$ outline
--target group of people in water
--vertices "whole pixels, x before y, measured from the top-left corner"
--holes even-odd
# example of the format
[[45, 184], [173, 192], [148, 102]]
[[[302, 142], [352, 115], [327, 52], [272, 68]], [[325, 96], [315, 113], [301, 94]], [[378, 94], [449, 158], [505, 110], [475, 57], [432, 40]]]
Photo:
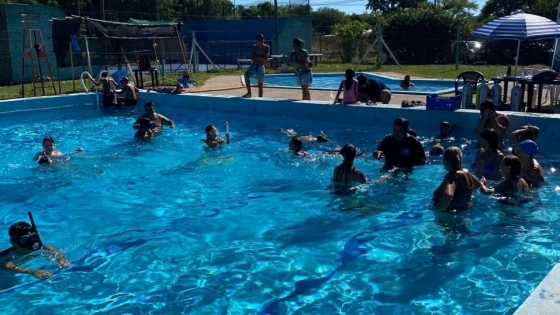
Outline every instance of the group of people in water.
[[[504, 114], [496, 112], [496, 107], [490, 98], [480, 104], [480, 117], [474, 131], [479, 135], [479, 147], [474, 160], [470, 165], [471, 170], [483, 176], [477, 176], [465, 167], [461, 149], [456, 146], [443, 147], [442, 143], [450, 142], [455, 125], [445, 121], [440, 124], [440, 132], [435, 143], [430, 150], [426, 152], [416, 133], [409, 125], [407, 118], [398, 118], [394, 120], [393, 131], [380, 141], [372, 154], [373, 159], [384, 160], [383, 170], [408, 174], [416, 167], [423, 166], [429, 156], [442, 156], [446, 173], [438, 187], [432, 192], [433, 210], [438, 212], [455, 214], [465, 211], [472, 207], [472, 196], [476, 189], [483, 194], [496, 194], [499, 201], [511, 205], [518, 205], [529, 200], [525, 195], [530, 189], [535, 189], [545, 181], [543, 169], [535, 158], [538, 153], [537, 139], [540, 132], [539, 127], [528, 125], [522, 126], [510, 133], [513, 144], [511, 155], [504, 155], [500, 150], [509, 125], [509, 118]], [[41, 248], [37, 243], [39, 239], [35, 228], [25, 222], [18, 222], [10, 227], [9, 232], [11, 247], [0, 252], [4, 268], [16, 272], [31, 274], [38, 278], [46, 278], [52, 275], [49, 271], [23, 268], [14, 262], [13, 258]], [[353, 144], [347, 143], [341, 147], [337, 145], [337, 149], [328, 152], [342, 157], [342, 162], [334, 167], [332, 181], [335, 186], [350, 188], [363, 184], [379, 182], [387, 177], [369, 183], [367, 176], [354, 166], [355, 159], [365, 155], [363, 151], [359, 152]], [[175, 127], [175, 123], [170, 119], [156, 112], [154, 103], [148, 100], [144, 105], [145, 113], [136, 119], [132, 127], [136, 130], [135, 137], [143, 139], [153, 137], [162, 132], [163, 126]], [[309, 142], [326, 143], [332, 142], [323, 131], [318, 136], [306, 135], [298, 135], [293, 129], [281, 129], [282, 133], [290, 137], [289, 150], [299, 158], [305, 158], [311, 155], [304, 150], [304, 144]], [[42, 165], [50, 165], [65, 155], [57, 150], [54, 137], [47, 136], [43, 139], [42, 148], [32, 159]], [[201, 139], [210, 149], [230, 143], [229, 125], [224, 139], [219, 137], [219, 129], [212, 125], [205, 127], [206, 139]], [[60, 267], [66, 267], [70, 265], [63, 253], [51, 246], [45, 244], [44, 248], [54, 255]], [[484, 176], [489, 176], [493, 179], [501, 179], [500, 183], [491, 188]]]

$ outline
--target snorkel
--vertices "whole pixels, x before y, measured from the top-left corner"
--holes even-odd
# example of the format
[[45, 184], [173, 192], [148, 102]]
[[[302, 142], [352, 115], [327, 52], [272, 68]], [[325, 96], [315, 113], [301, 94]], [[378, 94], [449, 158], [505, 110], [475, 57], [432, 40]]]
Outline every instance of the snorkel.
[[39, 246], [38, 250], [39, 248], [40, 250], [43, 246], [42, 242], [39, 235], [37, 228], [35, 223], [31, 212], [28, 212], [28, 216], [30, 220], [32, 227], [33, 232], [37, 235], [37, 242]]

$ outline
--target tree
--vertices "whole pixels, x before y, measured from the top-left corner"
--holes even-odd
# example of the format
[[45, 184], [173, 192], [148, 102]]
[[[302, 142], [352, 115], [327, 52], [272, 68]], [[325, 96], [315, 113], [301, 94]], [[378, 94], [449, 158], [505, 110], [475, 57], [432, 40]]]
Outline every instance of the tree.
[[427, 3], [427, 0], [368, 0], [366, 7], [366, 9], [374, 11], [374, 12], [387, 13], [393, 12], [399, 8], [403, 9], [410, 8], [417, 8], [423, 4]]
[[447, 11], [442, 7], [425, 6], [417, 9], [399, 9], [393, 13], [382, 16], [383, 32], [384, 38], [396, 57], [401, 63], [416, 64], [445, 63], [453, 56], [453, 43], [456, 38], [457, 27], [461, 27], [462, 37], [465, 38], [471, 34], [472, 30], [470, 24], [470, 20], [455, 17], [452, 12]]
[[312, 27], [318, 32], [323, 32], [330, 35], [335, 24], [344, 24], [349, 21], [349, 17], [343, 12], [336, 9], [325, 7], [321, 7], [316, 11], [311, 14], [312, 23]]
[[471, 10], [473, 11], [478, 9], [478, 5], [474, 1], [470, 0], [444, 0], [440, 3], [443, 9], [449, 11], [452, 15], [456, 17], [467, 18], [472, 18], [473, 14], [468, 11]]
[[509, 15], [518, 10], [521, 10], [526, 13], [529, 8], [536, 0], [488, 0], [481, 10], [479, 17], [479, 21], [487, 21], [504, 16]]
[[339, 49], [338, 53], [340, 56], [342, 62], [345, 63], [351, 62], [356, 55], [360, 47], [364, 45], [367, 39], [366, 31], [369, 29], [369, 25], [365, 23], [357, 21], [350, 21], [343, 24], [336, 24], [333, 29], [337, 35], [339, 40]]

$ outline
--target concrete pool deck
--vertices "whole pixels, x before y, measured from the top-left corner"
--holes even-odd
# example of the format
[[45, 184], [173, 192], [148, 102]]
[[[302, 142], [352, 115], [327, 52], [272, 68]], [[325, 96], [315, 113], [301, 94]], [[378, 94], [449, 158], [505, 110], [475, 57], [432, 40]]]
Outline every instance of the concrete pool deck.
[[[210, 78], [201, 86], [185, 89], [192, 93], [205, 93], [219, 95], [241, 96], [246, 93], [246, 88], [242, 85], [239, 74], [234, 75], [220, 76]], [[295, 100], [301, 100], [301, 89], [275, 88], [264, 86], [264, 98], [277, 98]], [[391, 99], [390, 104], [400, 106], [403, 100], [412, 101], [419, 101], [426, 102], [426, 95], [397, 94], [393, 94]], [[331, 101], [331, 91], [317, 90], [311, 90], [311, 101]], [[376, 74], [398, 78], [404, 75], [393, 72], [376, 72]], [[560, 113], [560, 105], [552, 106], [548, 103], [544, 103], [541, 108], [548, 109], [554, 108], [556, 113]], [[255, 85], [252, 89], [253, 98], [257, 98], [258, 91]], [[510, 85], [508, 89], [508, 95], [510, 95], [512, 86]], [[444, 94], [441, 96], [452, 96], [455, 94], [451, 93], [449, 94]], [[412, 77], [412, 80], [419, 79], [418, 77]], [[257, 82], [253, 79], [252, 84]], [[336, 95], [337, 90], [332, 93]]]

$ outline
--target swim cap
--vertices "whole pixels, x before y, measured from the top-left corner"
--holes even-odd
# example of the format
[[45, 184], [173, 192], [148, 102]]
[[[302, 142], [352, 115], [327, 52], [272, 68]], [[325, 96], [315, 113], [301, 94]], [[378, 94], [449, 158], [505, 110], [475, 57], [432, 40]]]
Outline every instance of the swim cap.
[[518, 144], [519, 147], [527, 154], [531, 157], [534, 157], [538, 152], [538, 147], [536, 143], [534, 141], [530, 140], [525, 140]]

